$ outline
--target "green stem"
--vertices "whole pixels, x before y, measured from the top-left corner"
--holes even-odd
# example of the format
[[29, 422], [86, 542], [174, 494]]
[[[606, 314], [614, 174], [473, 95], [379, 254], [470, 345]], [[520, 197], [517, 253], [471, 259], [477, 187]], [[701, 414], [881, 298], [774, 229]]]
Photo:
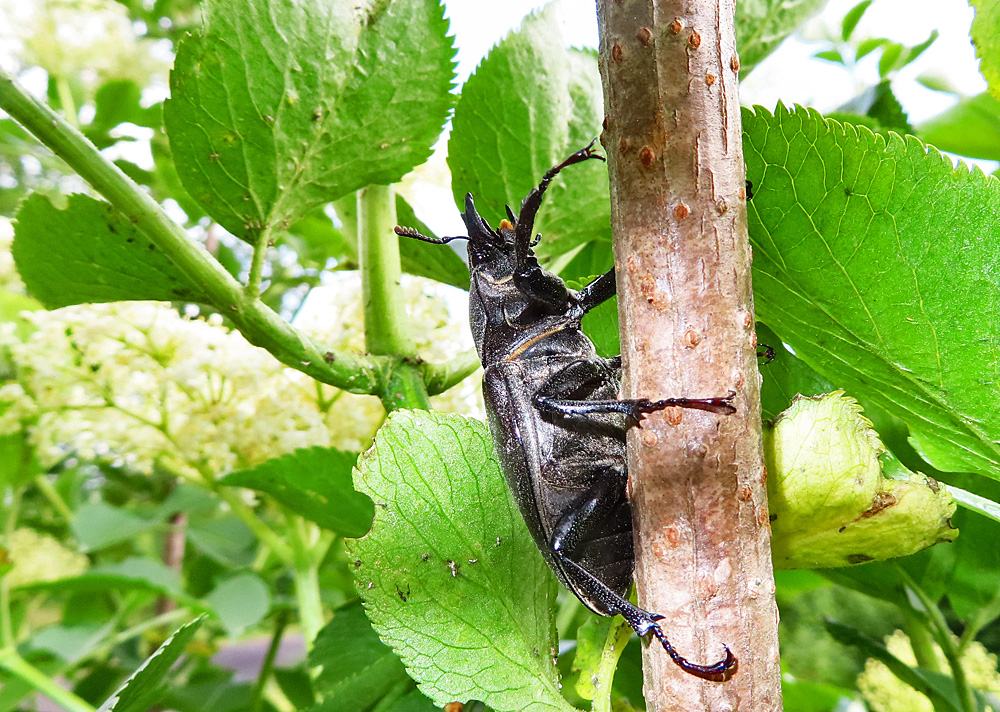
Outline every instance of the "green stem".
[[106, 644], [109, 653], [113, 647], [138, 636], [148, 631], [181, 621], [187, 621], [196, 616], [186, 608], [177, 608], [144, 621], [120, 632], [111, 637]]
[[366, 349], [371, 353], [407, 357], [416, 357], [416, 348], [409, 332], [401, 285], [401, 268], [398, 239], [393, 230], [396, 223], [394, 190], [391, 186], [371, 186], [358, 193], [359, 260], [361, 266]]
[[398, 237], [393, 231], [396, 221], [394, 192], [391, 186], [370, 186], [358, 193], [357, 207], [360, 269], [361, 269], [366, 349], [372, 354], [390, 356], [395, 359], [388, 369], [382, 390], [379, 395], [387, 411], [399, 408], [416, 408], [429, 409], [429, 399], [417, 356], [415, 343], [410, 334], [401, 285], [401, 268]]
[[275, 623], [275, 628], [266, 654], [261, 666], [257, 681], [254, 687], [249, 707], [252, 712], [259, 710], [262, 702], [265, 687], [272, 670], [288, 620], [288, 613], [287, 609], [278, 613]]
[[923, 617], [914, 611], [904, 607], [903, 611], [904, 623], [904, 630], [910, 641], [918, 666], [936, 672], [943, 672], [934, 647], [934, 639]]
[[95, 712], [95, 708], [82, 699], [71, 692], [61, 687], [53, 680], [31, 665], [17, 654], [15, 650], [11, 648], [0, 650], [0, 667], [27, 683], [57, 704], [63, 707], [70, 712]]
[[258, 298], [261, 293], [261, 287], [263, 276], [263, 270], [266, 263], [266, 258], [269, 245], [269, 240], [266, 234], [259, 234], [253, 249], [252, 258], [245, 292], [249, 298], [254, 299]]
[[229, 506], [232, 512], [252, 530], [256, 536], [278, 556], [285, 563], [292, 563], [297, 559], [294, 550], [273, 530], [264, 523], [250, 507], [246, 505], [235, 491], [225, 486], [213, 487], [217, 493]]
[[[7, 577], [3, 575], [0, 579], [0, 643], [4, 647], [15, 645], [15, 639], [11, 609], [9, 584]], [[23, 492], [23, 488], [9, 488], [10, 507], [2, 524], [2, 533], [4, 537], [9, 537], [16, 529]]]
[[344, 250], [350, 259], [356, 262], [358, 258], [358, 194], [350, 194], [333, 202], [334, 209], [341, 222], [341, 229], [344, 240]]
[[292, 547], [295, 553], [294, 562], [294, 574], [296, 594], [301, 628], [307, 647], [311, 646], [325, 622], [320, 594], [318, 571], [318, 562], [310, 548], [307, 522], [301, 518], [295, 517], [289, 530]]
[[959, 640], [958, 647], [959, 654], [961, 655], [982, 629], [986, 625], [997, 618], [1000, 613], [1000, 591], [999, 589], [989, 603], [977, 610], [971, 621], [969, 621]]
[[612, 708], [611, 693], [612, 684], [619, 659], [632, 634], [632, 629], [624, 619], [619, 616], [614, 618], [608, 633], [605, 645], [598, 665], [594, 672], [594, 686], [593, 712], [611, 712]]
[[202, 301], [215, 307], [227, 315], [250, 343], [268, 350], [280, 361], [323, 382], [354, 393], [375, 393], [380, 389], [379, 371], [385, 368], [385, 359], [331, 351], [297, 331], [260, 301], [257, 294], [245, 295], [242, 286], [205, 250], [188, 236], [182, 228], [171, 220], [152, 198], [112, 163], [102, 156], [95, 146], [47, 106], [30, 95], [7, 74], [0, 69], [0, 107], [63, 160], [141, 230], [187, 277], [193, 287], [200, 291]]
[[481, 365], [477, 352], [472, 349], [461, 354], [448, 362], [439, 364], [422, 363], [421, 367], [426, 388], [429, 395], [436, 395], [444, 392], [458, 384], [477, 370]]
[[15, 638], [13, 630], [9, 584], [5, 576], [0, 579], [0, 647], [8, 647], [15, 645]]
[[68, 524], [73, 520], [74, 514], [44, 473], [35, 478], [35, 484], [48, 501], [64, 520]]
[[79, 124], [76, 107], [69, 84], [64, 77], [58, 77], [56, 81], [57, 92], [61, 106], [67, 122], [75, 129], [79, 129]]
[[904, 582], [905, 586], [911, 590], [925, 610], [926, 620], [950, 667], [958, 698], [963, 712], [976, 712], [978, 708], [973, 689], [969, 684], [959, 655], [956, 637], [952, 634], [942, 613], [936, 604], [901, 565], [894, 565]]

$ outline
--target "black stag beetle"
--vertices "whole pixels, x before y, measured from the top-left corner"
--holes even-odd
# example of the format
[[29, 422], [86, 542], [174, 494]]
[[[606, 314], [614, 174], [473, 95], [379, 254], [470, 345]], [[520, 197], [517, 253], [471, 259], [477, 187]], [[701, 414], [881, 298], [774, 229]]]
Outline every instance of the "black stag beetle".
[[693, 664], [676, 652], [657, 622], [664, 617], [638, 608], [626, 599], [633, 578], [634, 558], [631, 509], [627, 499], [626, 432], [648, 414], [674, 405], [722, 414], [733, 414], [732, 396], [701, 399], [676, 398], [618, 400], [622, 358], [602, 359], [580, 327], [584, 314], [617, 293], [614, 269], [578, 291], [570, 290], [560, 278], [540, 267], [532, 249], [540, 239], [532, 236], [535, 217], [549, 183], [565, 167], [592, 159], [605, 160], [592, 150], [594, 141], [550, 170], [522, 202], [518, 217], [507, 207], [507, 216], [494, 231], [477, 212], [472, 195], [467, 193], [463, 217], [469, 236], [427, 237], [410, 228], [395, 227], [396, 234], [440, 245], [458, 239], [467, 239], [471, 277], [470, 310], [472, 332], [484, 370], [484, 395], [490, 426], [505, 477], [539, 549], [555, 574], [589, 609], [600, 615], [622, 615], [640, 637], [652, 633], [677, 665], [690, 674], [712, 681], [725, 681], [735, 673], [738, 662], [727, 646], [724, 659], [712, 665]]

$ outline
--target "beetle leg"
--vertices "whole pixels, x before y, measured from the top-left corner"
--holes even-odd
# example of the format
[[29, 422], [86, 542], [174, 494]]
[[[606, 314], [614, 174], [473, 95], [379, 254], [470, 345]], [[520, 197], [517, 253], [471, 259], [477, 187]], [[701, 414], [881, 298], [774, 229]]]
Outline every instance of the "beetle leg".
[[596, 401], [560, 399], [547, 397], [539, 393], [534, 398], [535, 405], [543, 412], [558, 413], [565, 416], [582, 416], [612, 413], [624, 414], [630, 426], [638, 425], [644, 416], [671, 407], [681, 407], [728, 415], [736, 412], [735, 407], [730, 404], [735, 392], [725, 397], [719, 397], [702, 399], [676, 398], [663, 399], [654, 401], [646, 398]]
[[659, 641], [674, 663], [690, 674], [712, 681], [726, 681], [736, 672], [737, 660], [727, 646], [725, 659], [711, 665], [698, 665], [690, 662], [676, 652], [657, 622], [663, 617], [638, 608], [614, 591], [604, 581], [572, 558], [579, 548], [590, 539], [589, 534], [602, 529], [613, 509], [624, 505], [624, 472], [620, 472], [618, 477], [611, 476], [597, 480], [581, 499], [562, 516], [553, 529], [551, 546], [567, 577], [590, 598], [595, 599], [609, 615], [621, 614], [641, 638], [652, 633]]
[[578, 291], [576, 296], [578, 304], [585, 313], [602, 303], [616, 294], [616, 280], [614, 268], [612, 269]]
[[579, 585], [589, 586], [589, 592], [599, 598], [606, 605], [611, 615], [620, 614], [641, 638], [651, 633], [657, 638], [674, 663], [688, 673], [709, 681], [722, 682], [731, 678], [738, 669], [738, 661], [728, 647], [724, 645], [725, 657], [712, 665], [701, 665], [690, 662], [676, 651], [657, 622], [664, 617], [641, 609], [616, 594], [598, 579], [564, 553], [556, 552], [558, 559], [571, 574]]
[[616, 399], [594, 400], [587, 399], [599, 386], [609, 383], [616, 374], [600, 362], [592, 360], [580, 360], [573, 363], [551, 376], [539, 389], [533, 397], [534, 406], [542, 413], [584, 419], [589, 416], [616, 413], [624, 415], [630, 426], [639, 424], [643, 416], [672, 406], [689, 408], [723, 414], [732, 414], [736, 410], [731, 404], [735, 391], [723, 397], [701, 399], [671, 398], [653, 401], [645, 398], [620, 400]]

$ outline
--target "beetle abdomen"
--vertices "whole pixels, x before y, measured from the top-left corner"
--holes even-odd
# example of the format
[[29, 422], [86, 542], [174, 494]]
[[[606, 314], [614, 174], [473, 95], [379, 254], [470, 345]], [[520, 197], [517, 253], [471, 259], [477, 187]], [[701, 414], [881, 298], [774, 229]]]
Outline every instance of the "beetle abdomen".
[[[579, 359], [550, 357], [543, 359], [505, 361], [488, 366], [484, 374], [484, 396], [491, 429], [503, 471], [525, 521], [546, 561], [562, 583], [593, 611], [606, 616], [610, 613], [601, 602], [578, 584], [577, 577], [565, 570], [554, 550], [554, 538], [566, 513], [577, 513], [599, 494], [601, 514], [586, 531], [571, 531], [566, 543], [573, 546], [571, 558], [596, 577], [617, 595], [625, 597], [631, 584], [634, 565], [631, 512], [625, 494], [627, 477], [624, 442], [610, 434], [581, 432], [580, 425], [567, 418], [518, 418], [513, 415], [535, 408], [530, 398], [552, 375]], [[614, 386], [599, 387], [593, 398], [615, 398]]]

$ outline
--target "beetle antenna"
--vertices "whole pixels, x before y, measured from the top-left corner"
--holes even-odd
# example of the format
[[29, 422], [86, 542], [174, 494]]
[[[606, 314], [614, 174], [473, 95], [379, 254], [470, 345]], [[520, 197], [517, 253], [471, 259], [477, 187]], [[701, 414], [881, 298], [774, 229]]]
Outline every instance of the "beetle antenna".
[[467, 236], [434, 237], [423, 235], [413, 228], [400, 226], [396, 226], [393, 231], [399, 236], [413, 238], [433, 244], [446, 244], [455, 240], [469, 240]]

